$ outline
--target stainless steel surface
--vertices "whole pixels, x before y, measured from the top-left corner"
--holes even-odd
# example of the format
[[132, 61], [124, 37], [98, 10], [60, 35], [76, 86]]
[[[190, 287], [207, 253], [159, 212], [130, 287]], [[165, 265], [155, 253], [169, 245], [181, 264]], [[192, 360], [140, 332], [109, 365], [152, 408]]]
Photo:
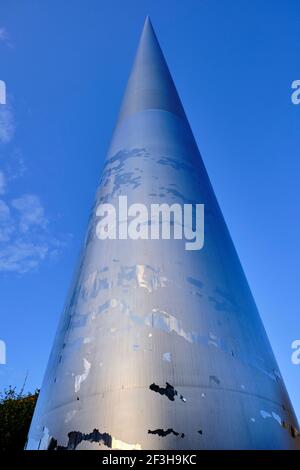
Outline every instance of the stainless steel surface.
[[[151, 25], [147, 19], [97, 193], [78, 270], [60, 322], [29, 434], [27, 449], [42, 449], [62, 447], [72, 449], [299, 449], [298, 424], [254, 301], [175, 88]], [[184, 240], [98, 240], [95, 229], [98, 219], [94, 211], [100, 202], [110, 202], [117, 205], [119, 195], [128, 195], [128, 203], [205, 203], [205, 247], [198, 251], [185, 251]]]

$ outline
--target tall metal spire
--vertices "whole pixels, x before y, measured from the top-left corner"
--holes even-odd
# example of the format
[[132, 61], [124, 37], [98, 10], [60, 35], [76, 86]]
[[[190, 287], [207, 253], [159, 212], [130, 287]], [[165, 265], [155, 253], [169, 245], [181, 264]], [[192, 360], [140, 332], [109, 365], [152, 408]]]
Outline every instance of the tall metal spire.
[[[102, 173], [78, 269], [60, 322], [29, 434], [28, 449], [249, 449], [299, 449], [298, 424], [255, 304], [164, 58], [149, 19], [147, 17], [115, 131]], [[185, 239], [134, 239], [126, 237], [99, 239], [97, 229], [100, 218], [99, 206], [109, 203], [119, 211], [120, 198], [126, 197], [129, 205], [138, 203], [148, 207], [152, 204], [193, 204], [204, 204], [205, 222], [205, 239], [203, 249], [188, 251]], [[125, 220], [118, 222], [124, 236]], [[153, 222], [149, 217], [146, 227]]]

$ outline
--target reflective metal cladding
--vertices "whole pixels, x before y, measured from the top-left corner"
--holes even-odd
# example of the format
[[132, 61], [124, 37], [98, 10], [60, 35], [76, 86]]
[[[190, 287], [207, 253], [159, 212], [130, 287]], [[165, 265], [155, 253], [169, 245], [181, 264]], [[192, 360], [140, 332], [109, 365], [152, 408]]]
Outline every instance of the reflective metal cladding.
[[[149, 19], [144, 27], [136, 57], [97, 192], [78, 268], [61, 318], [28, 437], [27, 449], [293, 449], [300, 448], [297, 421], [262, 323], [172, 79]], [[205, 241], [202, 250], [186, 251], [184, 240], [98, 239], [96, 235], [97, 208], [100, 203], [117, 204], [118, 198], [126, 195], [129, 203], [151, 204], [200, 203], [205, 206]]]

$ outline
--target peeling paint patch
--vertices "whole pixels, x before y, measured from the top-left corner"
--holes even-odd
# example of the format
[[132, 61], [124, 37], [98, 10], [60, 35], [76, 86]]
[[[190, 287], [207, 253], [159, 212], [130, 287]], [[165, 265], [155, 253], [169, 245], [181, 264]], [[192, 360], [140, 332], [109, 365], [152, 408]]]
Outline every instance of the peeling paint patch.
[[87, 301], [93, 298], [97, 297], [97, 296], [101, 290], [108, 289], [110, 286], [107, 278], [103, 277], [103, 273], [107, 271], [102, 268], [97, 270], [90, 274], [86, 280], [82, 284], [80, 292], [80, 295], [83, 301]]
[[48, 450], [74, 450], [78, 447], [81, 442], [86, 441], [93, 443], [97, 443], [102, 444], [109, 448], [119, 450], [141, 450], [141, 445], [138, 443], [134, 444], [130, 444], [117, 439], [113, 437], [107, 432], [101, 433], [98, 429], [94, 429], [91, 433], [85, 434], [78, 431], [71, 431], [68, 435], [68, 442], [67, 446], [60, 446], [54, 438], [52, 438], [48, 446]]
[[[241, 361], [253, 367], [274, 380], [279, 376], [276, 370], [269, 372], [257, 364], [251, 364], [244, 357], [236, 355], [225, 341], [217, 336], [211, 331], [207, 336], [201, 335], [194, 331], [187, 331], [182, 327], [182, 322], [169, 312], [155, 308], [149, 313], [143, 316], [135, 313], [125, 302], [118, 300], [114, 298], [106, 302], [98, 307], [98, 313], [107, 312], [110, 307], [119, 307], [121, 311], [124, 315], [128, 316], [131, 321], [141, 327], [144, 325], [169, 333], [175, 333], [190, 343], [200, 344], [204, 346], [213, 346], [234, 357], [238, 357]], [[118, 275], [118, 286], [129, 287], [131, 286], [125, 282], [134, 280], [132, 287], [138, 287], [136, 276], [136, 266], [132, 267], [127, 267], [123, 269], [123, 273], [120, 279], [120, 272]], [[139, 281], [141, 284], [144, 279], [145, 270], [142, 275], [140, 271]], [[158, 287], [159, 283], [154, 282], [150, 290]], [[151, 331], [147, 336], [152, 337]], [[83, 341], [78, 339], [75, 341]], [[78, 348], [81, 345], [77, 344]]]
[[45, 450], [52, 451], [57, 449], [57, 440], [55, 440], [52, 436], [48, 445], [48, 448], [43, 450]]
[[[151, 312], [143, 316], [134, 313], [131, 309], [125, 302], [119, 301], [116, 299], [112, 299], [106, 302], [99, 307], [99, 312], [107, 311], [110, 306], [114, 307], [119, 306], [122, 312], [129, 317], [131, 321], [140, 326], [145, 325], [169, 333], [173, 332], [175, 333], [190, 343], [202, 344], [204, 346], [212, 345], [226, 352], [230, 351], [226, 345], [225, 342], [212, 333], [207, 336], [202, 336], [193, 331], [186, 331], [182, 326], [182, 322], [173, 315], [166, 311], [155, 308], [153, 308]], [[149, 333], [149, 337], [151, 337], [152, 333]]]
[[212, 345], [218, 348], [224, 349], [221, 346], [221, 342], [219, 338], [214, 334], [210, 332], [209, 334], [208, 341], [208, 345]]
[[170, 428], [166, 430], [160, 429], [152, 430], [148, 430], [148, 434], [155, 434], [160, 436], [161, 437], [165, 437], [170, 434], [174, 434], [175, 436], [179, 436], [182, 438], [184, 438], [184, 433], [180, 433], [176, 431], [175, 431], [171, 428]]
[[112, 441], [112, 449], [121, 450], [142, 450], [142, 448], [140, 444], [138, 443], [134, 444], [130, 444], [114, 438], [113, 436]]
[[166, 165], [170, 166], [176, 170], [183, 170], [188, 172], [192, 174], [194, 173], [194, 169], [187, 163], [183, 161], [180, 161], [177, 159], [165, 156], [156, 161], [158, 162], [157, 163], [161, 165]]
[[163, 355], [163, 361], [170, 362], [171, 362], [171, 353], [169, 352], [165, 352]]
[[193, 343], [194, 337], [192, 333], [185, 331], [182, 327], [182, 322], [172, 315], [165, 311], [157, 309], [152, 309], [152, 314], [146, 316], [145, 321], [146, 325], [163, 330], [163, 331], [170, 332], [174, 331], [175, 333], [184, 338], [187, 342]]
[[203, 283], [199, 280], [195, 278], [191, 277], [187, 277], [187, 282], [191, 284], [200, 289], [202, 289], [203, 285]]
[[208, 297], [209, 301], [213, 303], [216, 310], [219, 311], [229, 312], [229, 313], [238, 311], [237, 310], [237, 305], [235, 301], [231, 295], [223, 291], [217, 287], [215, 290], [215, 292], [218, 297], [218, 298], [213, 295]]
[[83, 314], [81, 315], [75, 315], [71, 322], [70, 327], [73, 331], [73, 329], [80, 328], [86, 326], [87, 320], [88, 318], [88, 314], [83, 315]]
[[66, 417], [64, 421], [65, 423], [69, 423], [73, 418], [76, 415], [77, 411], [78, 410], [74, 410], [67, 412]]
[[100, 444], [102, 443], [106, 446], [110, 448], [112, 447], [112, 437], [107, 433], [100, 433], [98, 429], [94, 429], [92, 433], [84, 434], [78, 431], [71, 431], [68, 435], [69, 440], [66, 448], [58, 446], [58, 450], [75, 450], [76, 448], [82, 441], [97, 442]]
[[91, 364], [88, 360], [84, 358], [83, 360], [84, 370], [83, 374], [76, 375], [75, 378], [75, 393], [77, 393], [80, 389], [81, 383], [85, 381], [87, 378], [88, 377], [91, 366]]
[[98, 309], [98, 313], [101, 314], [101, 313], [106, 311], [109, 307], [110, 305], [110, 301], [106, 301], [106, 302], [100, 305], [99, 305]]
[[79, 350], [81, 348], [83, 341], [83, 337], [79, 337], [73, 341], [63, 345], [62, 349], [63, 349], [62, 359], [65, 360], [74, 353], [75, 350]]
[[213, 382], [217, 384], [218, 386], [220, 383], [220, 381], [217, 376], [213, 375], [210, 375], [209, 378], [210, 383]]
[[94, 341], [94, 337], [85, 337], [83, 341], [83, 344], [88, 344]]
[[100, 180], [99, 187], [106, 187], [110, 185], [111, 191], [100, 197], [98, 202], [106, 202], [112, 199], [119, 191], [122, 185], [129, 186], [133, 190], [140, 186], [141, 182], [141, 176], [135, 176], [134, 171], [125, 171], [126, 161], [131, 158], [144, 158], [150, 155], [143, 149], [137, 149], [127, 150], [125, 149], [118, 152], [106, 161], [102, 175]]
[[268, 412], [264, 410], [260, 410], [260, 413], [263, 419], [270, 418], [272, 418], [276, 420], [281, 426], [283, 421], [280, 416], [274, 412]]
[[156, 269], [148, 265], [143, 265], [140, 264], [132, 266], [121, 266], [121, 269], [118, 274], [118, 286], [128, 288], [136, 288], [140, 287], [146, 289], [150, 293], [155, 290], [161, 288], [165, 287], [167, 282], [167, 278], [161, 274], [160, 269]]
[[169, 400], [174, 401], [175, 401], [175, 396], [179, 397], [181, 401], [186, 402], [186, 399], [180, 394], [178, 392], [174, 387], [167, 382], [166, 383], [166, 387], [161, 387], [158, 385], [154, 383], [149, 386], [150, 390], [160, 394], [161, 395], [165, 395]]

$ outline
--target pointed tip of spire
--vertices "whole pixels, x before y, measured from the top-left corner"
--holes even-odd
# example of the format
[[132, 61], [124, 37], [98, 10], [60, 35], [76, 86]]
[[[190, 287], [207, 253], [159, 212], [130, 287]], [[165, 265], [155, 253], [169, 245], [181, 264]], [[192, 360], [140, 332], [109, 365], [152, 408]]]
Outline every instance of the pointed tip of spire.
[[153, 30], [153, 28], [151, 20], [149, 15], [147, 15], [145, 19], [143, 30], [145, 31], [150, 28], [151, 29]]
[[137, 111], [148, 109], [163, 109], [185, 117], [183, 109], [173, 81], [150, 19], [148, 14], [145, 19], [144, 25], [139, 44], [134, 64], [128, 83], [119, 117], [121, 119]]

